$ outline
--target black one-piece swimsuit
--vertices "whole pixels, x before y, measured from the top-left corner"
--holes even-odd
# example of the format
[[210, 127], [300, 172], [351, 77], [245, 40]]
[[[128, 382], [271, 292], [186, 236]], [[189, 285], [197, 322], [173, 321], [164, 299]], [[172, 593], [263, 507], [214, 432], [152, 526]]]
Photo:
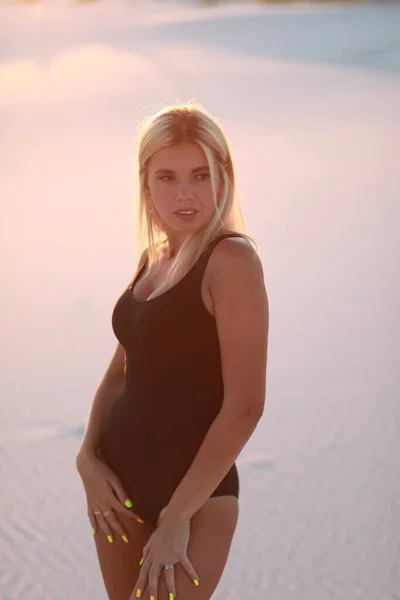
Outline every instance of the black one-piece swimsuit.
[[[205, 268], [211, 252], [220, 240], [227, 237], [241, 237], [241, 233], [223, 233], [213, 240], [185, 276], [164, 293], [145, 301], [136, 300], [132, 289], [145, 268], [146, 259], [133, 280], [117, 301], [112, 312], [112, 328], [126, 355], [125, 388], [115, 402], [100, 447], [104, 459], [119, 477], [138, 514], [146, 521], [156, 525], [160, 510], [165, 507], [191, 464], [207, 432], [222, 406], [224, 389], [222, 376], [220, 349], [215, 319], [206, 308], [201, 297], [201, 286]], [[239, 479], [235, 463], [210, 496], [239, 495]]]

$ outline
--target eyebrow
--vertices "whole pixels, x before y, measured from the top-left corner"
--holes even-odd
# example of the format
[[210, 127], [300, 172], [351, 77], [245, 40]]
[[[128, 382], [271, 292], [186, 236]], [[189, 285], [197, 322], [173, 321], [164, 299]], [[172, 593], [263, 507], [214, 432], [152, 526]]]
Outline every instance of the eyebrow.
[[[170, 169], [162, 168], [163, 169], [159, 169], [154, 173], [159, 174], [169, 174], [174, 173], [174, 171]], [[194, 168], [192, 171], [194, 174], [198, 172], [206, 170], [208, 171], [209, 169], [208, 164], [207, 166], [203, 166]]]

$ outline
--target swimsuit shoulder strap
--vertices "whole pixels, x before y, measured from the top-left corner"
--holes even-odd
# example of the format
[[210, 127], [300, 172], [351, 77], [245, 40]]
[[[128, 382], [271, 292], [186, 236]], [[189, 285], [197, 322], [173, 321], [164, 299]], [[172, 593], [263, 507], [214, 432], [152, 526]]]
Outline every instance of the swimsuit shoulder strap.
[[206, 249], [203, 254], [201, 262], [203, 272], [205, 268], [212, 253], [216, 246], [222, 239], [234, 237], [240, 237], [246, 239], [248, 238], [245, 235], [239, 232], [228, 232], [222, 233], [216, 236], [208, 245]]

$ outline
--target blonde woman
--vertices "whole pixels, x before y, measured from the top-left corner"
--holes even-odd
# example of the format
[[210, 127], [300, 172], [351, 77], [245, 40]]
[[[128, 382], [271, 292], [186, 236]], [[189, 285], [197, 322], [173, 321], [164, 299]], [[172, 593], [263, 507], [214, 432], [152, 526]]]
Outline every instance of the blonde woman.
[[235, 462], [263, 414], [265, 398], [269, 309], [261, 262], [252, 239], [245, 234], [241, 208], [235, 192], [235, 180], [230, 147], [221, 126], [198, 104], [185, 104], [165, 108], [146, 121], [140, 129], [138, 158], [140, 187], [138, 210], [139, 265], [133, 280], [118, 299], [112, 312], [112, 327], [119, 344], [94, 397], [81, 447], [77, 457], [77, 467], [83, 483], [101, 571], [110, 600], [175, 600], [209, 600], [223, 573], [237, 524], [239, 509], [239, 481]]

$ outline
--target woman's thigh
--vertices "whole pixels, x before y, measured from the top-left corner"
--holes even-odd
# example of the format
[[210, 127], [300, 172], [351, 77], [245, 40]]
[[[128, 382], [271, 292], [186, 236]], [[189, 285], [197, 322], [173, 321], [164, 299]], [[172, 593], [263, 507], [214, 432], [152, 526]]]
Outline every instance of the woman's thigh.
[[[196, 587], [182, 566], [178, 563], [174, 567], [177, 599], [192, 600], [209, 600], [218, 584], [226, 564], [237, 523], [239, 510], [237, 497], [229, 496], [211, 497], [197, 512], [192, 518], [190, 537], [188, 548], [188, 556], [199, 577], [200, 585]], [[111, 545], [102, 531], [98, 531], [95, 536], [96, 548], [101, 571], [107, 592], [110, 600], [128, 600], [138, 579], [140, 569], [139, 562], [142, 556], [142, 550], [155, 528], [145, 523], [141, 524], [120, 516], [119, 517], [128, 534], [129, 542], [125, 543], [119, 536], [114, 536], [114, 541]], [[169, 597], [163, 571], [160, 576], [157, 600], [168, 600]], [[142, 600], [150, 600], [147, 586], [141, 595]]]
[[154, 527], [146, 523], [142, 524], [118, 514], [118, 518], [127, 533], [128, 543], [124, 542], [120, 536], [114, 532], [113, 539], [113, 544], [109, 542], [103, 531], [99, 529], [94, 537], [99, 564], [106, 590], [110, 600], [128, 600], [139, 576], [140, 567], [139, 562], [142, 556], [142, 551], [154, 529]]
[[[177, 600], [209, 600], [217, 586], [226, 565], [234, 533], [237, 525], [239, 509], [237, 498], [232, 496], [211, 497], [192, 518], [190, 537], [187, 554], [199, 578], [200, 584], [197, 588], [179, 562], [174, 567]], [[160, 578], [159, 592], [156, 600], [168, 600], [168, 594], [164, 575], [162, 571]], [[147, 588], [141, 599], [148, 600], [149, 596]]]

